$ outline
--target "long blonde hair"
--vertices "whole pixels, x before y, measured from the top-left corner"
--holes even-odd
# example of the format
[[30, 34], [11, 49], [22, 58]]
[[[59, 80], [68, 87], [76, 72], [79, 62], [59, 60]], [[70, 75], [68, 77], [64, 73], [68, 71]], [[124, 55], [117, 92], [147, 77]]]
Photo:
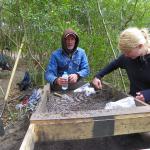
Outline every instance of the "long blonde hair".
[[144, 28], [143, 29], [139, 29], [135, 27], [134, 28], [130, 28], [126, 29], [125, 30], [121, 32], [119, 39], [119, 41], [118, 45], [119, 49], [123, 52], [127, 52], [132, 50], [134, 48], [141, 44], [145, 45], [148, 49], [150, 47], [150, 43], [149, 39], [150, 39], [149, 37], [148, 30]]

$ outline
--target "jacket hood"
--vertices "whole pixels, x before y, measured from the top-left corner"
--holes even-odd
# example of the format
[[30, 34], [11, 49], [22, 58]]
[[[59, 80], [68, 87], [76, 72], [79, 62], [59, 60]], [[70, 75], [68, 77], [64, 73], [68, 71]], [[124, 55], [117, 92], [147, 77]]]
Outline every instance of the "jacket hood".
[[79, 42], [79, 38], [77, 34], [74, 30], [70, 29], [66, 29], [63, 34], [62, 37], [61, 41], [62, 47], [62, 48], [65, 52], [70, 53], [70, 51], [67, 49], [66, 42], [65, 38], [69, 35], [71, 34], [75, 36], [76, 38], [76, 40], [75, 45], [73, 51], [72, 49], [71, 53], [75, 51], [78, 46]]

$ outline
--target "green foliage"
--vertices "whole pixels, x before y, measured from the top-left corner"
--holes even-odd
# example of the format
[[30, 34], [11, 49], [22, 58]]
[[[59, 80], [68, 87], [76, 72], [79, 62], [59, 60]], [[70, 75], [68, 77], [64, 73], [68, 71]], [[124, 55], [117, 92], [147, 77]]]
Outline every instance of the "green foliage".
[[[97, 1], [89, 0], [58, 0], [26, 0], [28, 1], [20, 0], [3, 0], [0, 4], [0, 15], [1, 13], [0, 32], [1, 36], [0, 37], [1, 49], [8, 45], [13, 51], [17, 50], [17, 45], [19, 46], [21, 42], [24, 35], [26, 36], [25, 46], [23, 51], [32, 61], [32, 58], [28, 52], [30, 48], [32, 53], [41, 64], [45, 67], [48, 61], [49, 55], [56, 49], [61, 46], [61, 36], [64, 29], [68, 28], [72, 28], [79, 34], [80, 40], [80, 46], [86, 50], [88, 57], [90, 65], [91, 71], [90, 80], [98, 70], [103, 67], [114, 58], [114, 54], [112, 53], [112, 47], [117, 56], [118, 55], [117, 44], [118, 36], [121, 30], [130, 26], [145, 27], [149, 27], [150, 1], [148, 0], [95, 0]], [[104, 27], [103, 20], [105, 22], [107, 29], [108, 35], [107, 35]], [[101, 17], [99, 10], [98, 4], [99, 2], [102, 15]], [[29, 63], [29, 67], [33, 68], [35, 66], [31, 63]], [[110, 40], [111, 40], [113, 48], [110, 44]], [[120, 78], [116, 71], [115, 74]], [[107, 39], [109, 34], [110, 39]]]

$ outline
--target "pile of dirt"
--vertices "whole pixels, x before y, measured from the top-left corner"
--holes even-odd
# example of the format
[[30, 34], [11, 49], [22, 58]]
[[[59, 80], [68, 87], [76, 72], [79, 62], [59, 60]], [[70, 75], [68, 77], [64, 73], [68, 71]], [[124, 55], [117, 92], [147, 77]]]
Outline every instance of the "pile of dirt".
[[61, 98], [54, 94], [56, 93], [51, 94], [47, 101], [47, 104], [46, 104], [48, 112], [59, 113], [67, 112], [68, 113], [71, 111], [80, 111], [93, 110], [97, 110], [104, 109], [105, 105], [109, 102], [116, 101], [125, 97], [125, 95], [118, 92], [113, 93], [111, 89], [109, 87], [105, 87], [105, 89], [97, 91], [95, 94], [92, 94], [88, 96], [84, 93], [86, 92], [80, 92], [76, 93], [72, 91], [69, 91], [65, 93], [59, 91], [59, 93], [57, 93], [61, 95]]

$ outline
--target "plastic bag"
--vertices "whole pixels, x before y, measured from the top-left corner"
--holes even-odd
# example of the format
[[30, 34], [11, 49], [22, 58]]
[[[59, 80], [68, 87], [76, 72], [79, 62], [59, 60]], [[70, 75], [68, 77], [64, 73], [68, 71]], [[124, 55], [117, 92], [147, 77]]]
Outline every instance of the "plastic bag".
[[90, 87], [90, 83], [87, 83], [82, 86], [74, 90], [75, 94], [77, 92], [85, 92], [86, 97], [87, 96], [91, 96], [89, 95], [94, 94], [96, 93], [94, 88], [92, 87]]
[[110, 102], [106, 104], [104, 109], [112, 109], [127, 108], [136, 107], [135, 100], [134, 102], [134, 97], [128, 97], [124, 98], [115, 102]]
[[78, 88], [74, 90], [75, 94], [77, 92], [84, 92], [86, 88], [90, 86], [90, 83], [87, 83]]
[[91, 94], [95, 94], [96, 93], [94, 88], [90, 87], [86, 87], [85, 90], [85, 94], [86, 96], [90, 96]]

